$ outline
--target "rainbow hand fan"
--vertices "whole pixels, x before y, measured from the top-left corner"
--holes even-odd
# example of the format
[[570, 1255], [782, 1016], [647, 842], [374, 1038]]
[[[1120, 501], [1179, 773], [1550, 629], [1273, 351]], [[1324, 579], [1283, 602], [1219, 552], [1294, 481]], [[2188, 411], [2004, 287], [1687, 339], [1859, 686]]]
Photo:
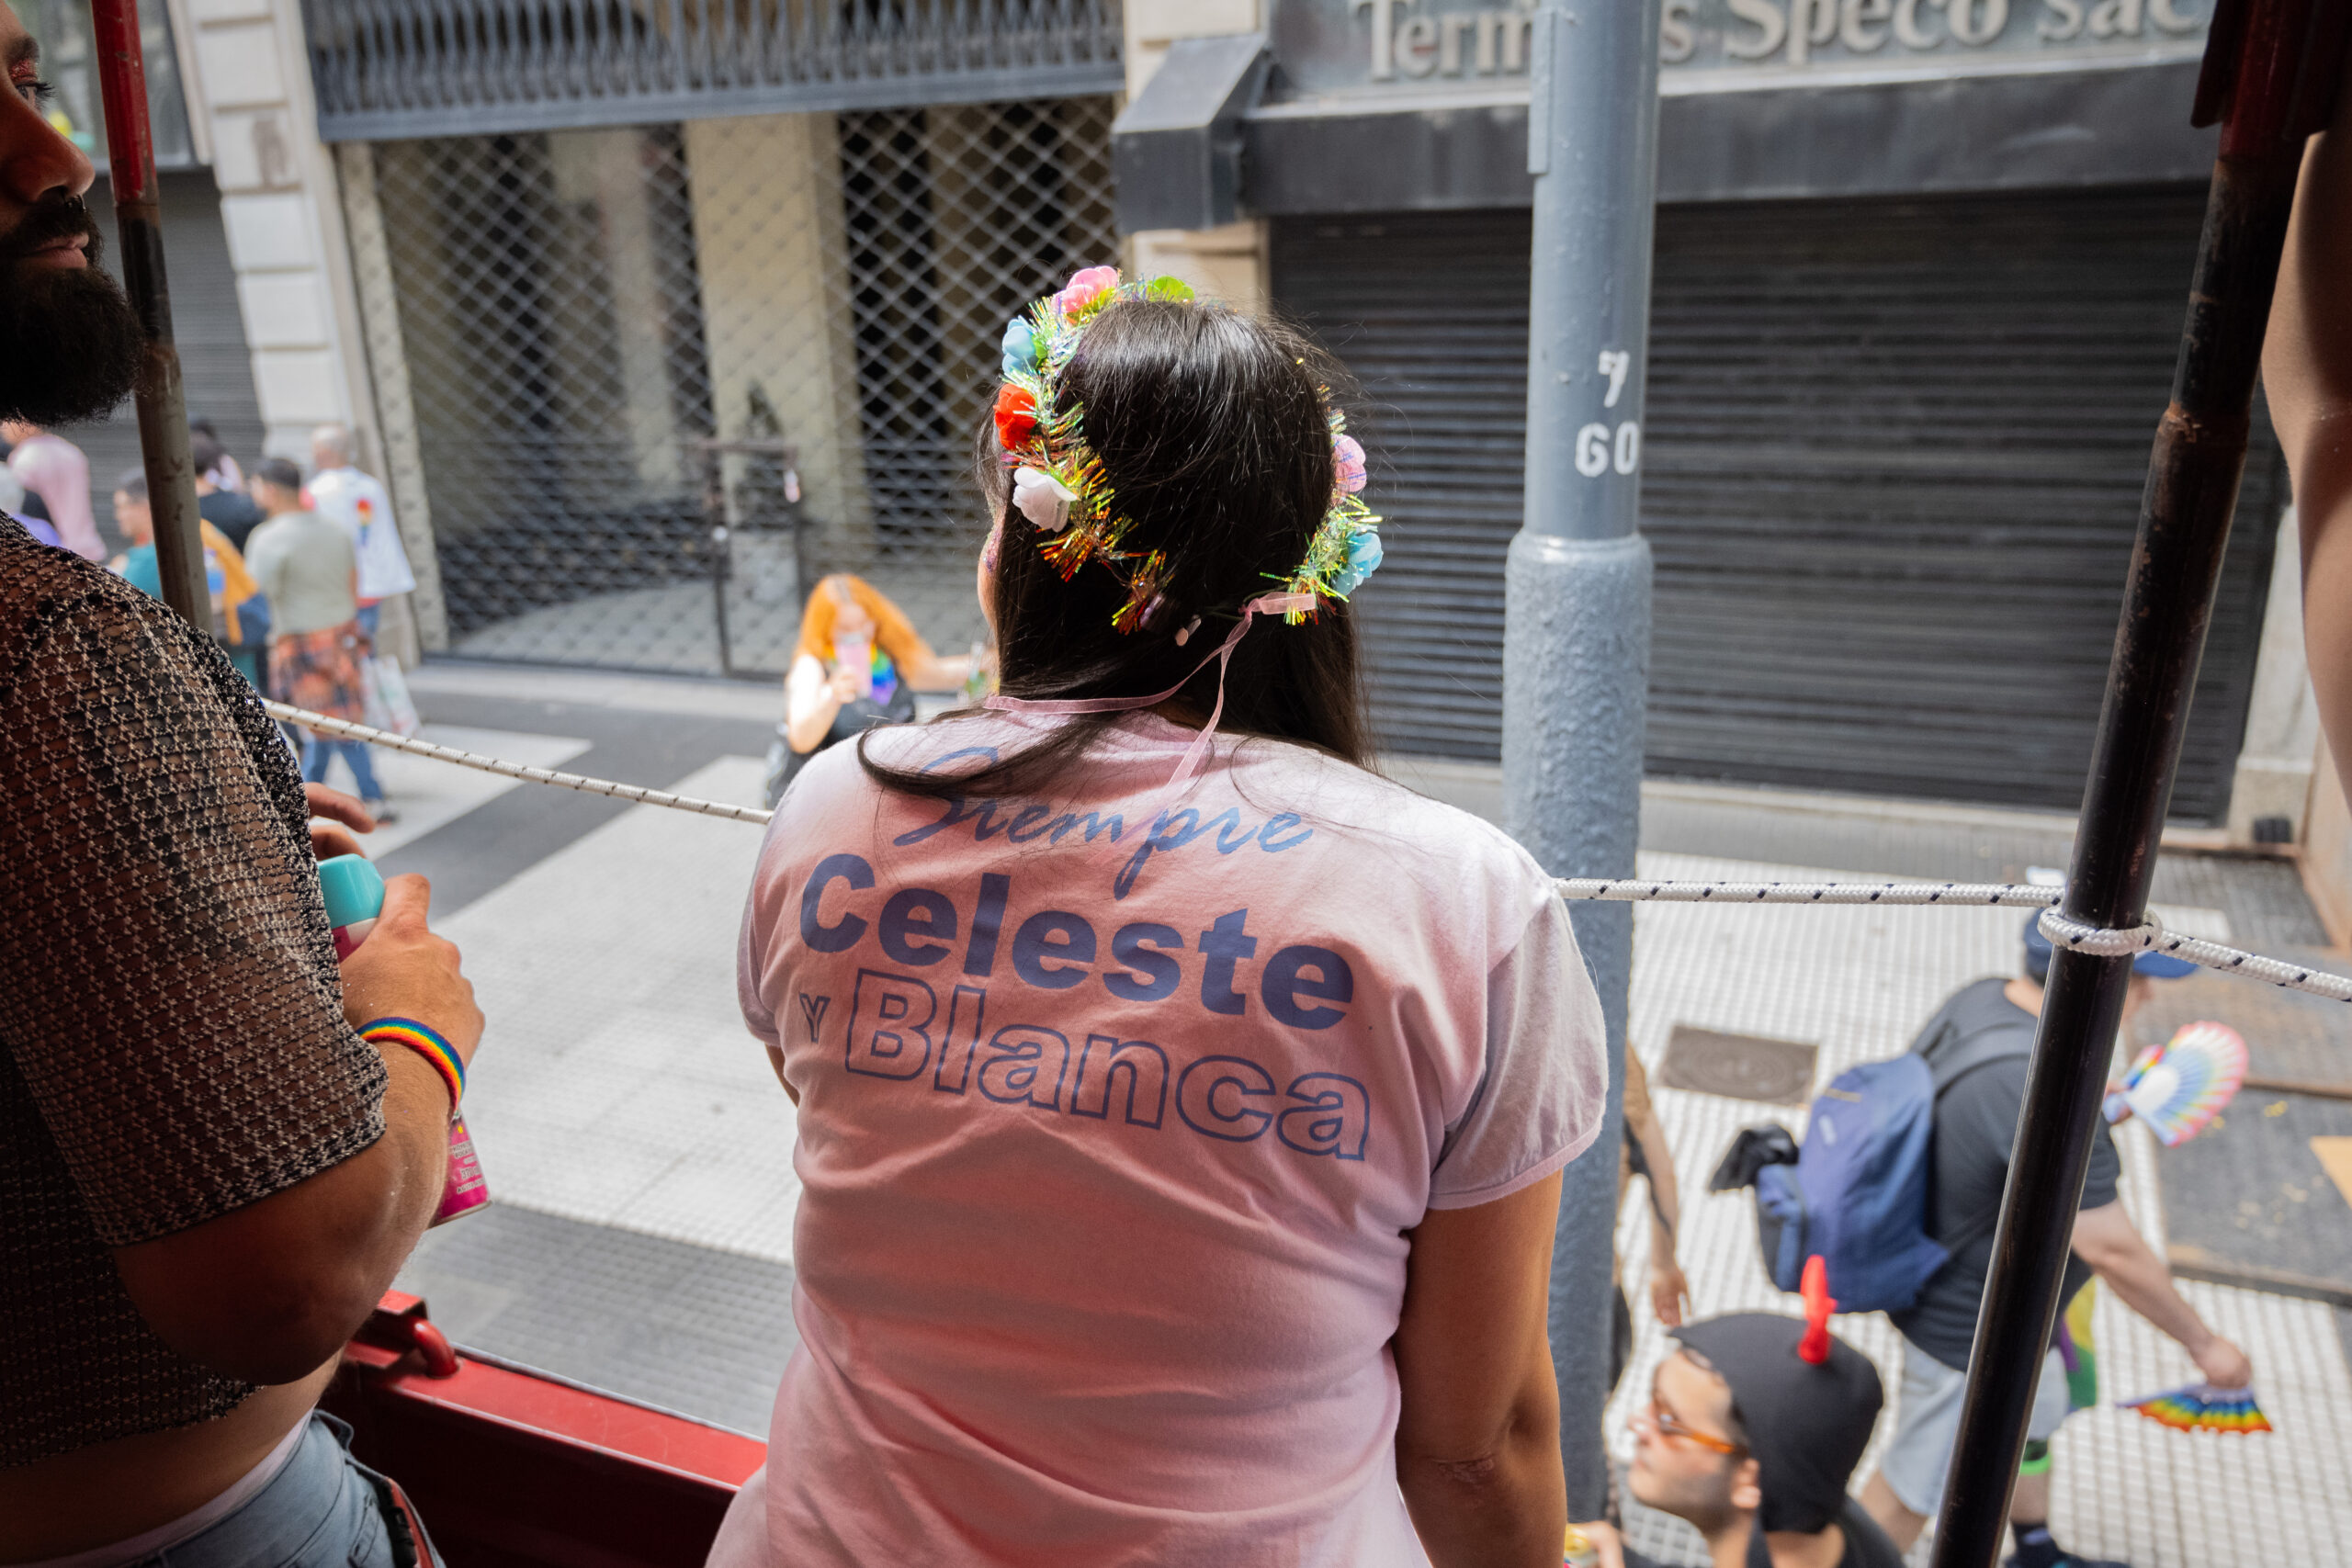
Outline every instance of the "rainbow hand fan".
[[2111, 1086], [2103, 1107], [2110, 1123], [2138, 1114], [2165, 1146], [2176, 1146], [2203, 1131], [2233, 1099], [2245, 1078], [2248, 1059], [2246, 1043], [2235, 1031], [2217, 1022], [2202, 1021], [2185, 1025], [2165, 1044], [2143, 1049], [2120, 1086]]
[[2195, 1384], [2121, 1404], [2120, 1408], [2132, 1410], [2175, 1430], [2245, 1434], [2272, 1431], [2271, 1425], [2259, 1409], [2251, 1387], [2225, 1389], [2208, 1384]]

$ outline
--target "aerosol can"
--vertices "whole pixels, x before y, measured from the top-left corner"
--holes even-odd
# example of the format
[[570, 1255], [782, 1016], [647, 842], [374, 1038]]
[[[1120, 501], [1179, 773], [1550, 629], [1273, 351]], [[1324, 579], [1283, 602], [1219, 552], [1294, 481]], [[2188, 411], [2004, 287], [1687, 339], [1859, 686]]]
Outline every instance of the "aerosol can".
[[[319, 863], [322, 892], [333, 932], [338, 963], [345, 959], [363, 943], [384, 902], [385, 884], [374, 865], [359, 855], [342, 855]], [[491, 1200], [467, 1128], [453, 1108], [449, 1138], [449, 1154], [443, 1193], [431, 1224], [436, 1226], [486, 1206]]]

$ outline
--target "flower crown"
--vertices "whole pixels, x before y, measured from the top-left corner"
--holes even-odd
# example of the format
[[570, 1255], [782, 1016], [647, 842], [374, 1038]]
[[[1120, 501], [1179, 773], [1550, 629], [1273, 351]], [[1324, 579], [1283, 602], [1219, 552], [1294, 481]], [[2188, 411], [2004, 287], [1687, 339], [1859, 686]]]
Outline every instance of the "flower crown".
[[[1001, 339], [1003, 382], [995, 401], [994, 419], [1004, 466], [1012, 471], [1012, 502], [1041, 536], [1039, 551], [1066, 582], [1090, 559], [1102, 564], [1123, 578], [1130, 592], [1113, 619], [1116, 630], [1160, 629], [1167, 552], [1125, 547], [1135, 523], [1122, 509], [1107, 473], [1084, 439], [1082, 407], [1057, 396], [1061, 378], [1089, 326], [1110, 304], [1122, 299], [1193, 300], [1192, 287], [1171, 276], [1124, 284], [1116, 268], [1098, 265], [1077, 272], [1064, 288], [1011, 320]], [[1300, 565], [1283, 581], [1295, 600], [1284, 619], [1294, 625], [1311, 617], [1322, 597], [1345, 601], [1381, 563], [1378, 521], [1360, 497], [1366, 481], [1365, 455], [1324, 393], [1332, 447], [1333, 480], [1330, 503]]]

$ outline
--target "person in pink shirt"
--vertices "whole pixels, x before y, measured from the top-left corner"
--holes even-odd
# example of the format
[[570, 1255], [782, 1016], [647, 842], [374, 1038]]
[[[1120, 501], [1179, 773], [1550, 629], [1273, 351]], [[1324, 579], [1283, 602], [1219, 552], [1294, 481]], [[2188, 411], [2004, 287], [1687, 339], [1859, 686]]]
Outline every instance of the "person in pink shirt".
[[87, 459], [81, 450], [70, 442], [22, 419], [0, 422], [0, 436], [12, 445], [7, 466], [26, 491], [40, 497], [60, 544], [94, 561], [104, 559], [107, 553], [96, 526]]
[[986, 479], [996, 511], [978, 586], [1001, 650], [1000, 694], [927, 725], [884, 728], [814, 757], [783, 796], [763, 848], [741, 931], [740, 999], [796, 1108], [795, 1350], [776, 1395], [768, 1462], [735, 1499], [709, 1560], [719, 1568], [903, 1563], [1330, 1568], [1557, 1564], [1566, 1521], [1556, 1389], [1544, 1327], [1561, 1168], [1595, 1139], [1607, 1089], [1602, 1018], [1559, 899], [1532, 857], [1496, 829], [1374, 774], [1351, 595], [1379, 559], [1360, 447], [1341, 434], [1320, 355], [1283, 327], [1196, 301], [1173, 279], [1128, 284], [1091, 268], [1009, 327]]

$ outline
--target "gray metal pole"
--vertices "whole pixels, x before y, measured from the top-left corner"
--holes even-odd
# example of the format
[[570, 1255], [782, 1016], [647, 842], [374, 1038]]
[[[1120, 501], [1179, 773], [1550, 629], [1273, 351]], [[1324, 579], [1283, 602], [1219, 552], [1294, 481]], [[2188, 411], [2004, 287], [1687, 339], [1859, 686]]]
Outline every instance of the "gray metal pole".
[[[1507, 563], [1503, 765], [1507, 829], [1556, 875], [1623, 876], [1634, 872], [1651, 620], [1651, 557], [1637, 521], [1656, 170], [1657, 54], [1661, 0], [1548, 0], [1535, 14], [1530, 133], [1534, 197], [1524, 525]], [[1571, 1519], [1598, 1518], [1605, 1506], [1607, 1476], [1600, 1414], [1607, 1393], [1622, 1082], [1633, 923], [1630, 905], [1586, 903], [1573, 907], [1575, 930], [1606, 1014], [1611, 1082], [1604, 1127], [1591, 1152], [1566, 1171], [1553, 1269], [1549, 1331], [1561, 1397], [1562, 1446]]]

